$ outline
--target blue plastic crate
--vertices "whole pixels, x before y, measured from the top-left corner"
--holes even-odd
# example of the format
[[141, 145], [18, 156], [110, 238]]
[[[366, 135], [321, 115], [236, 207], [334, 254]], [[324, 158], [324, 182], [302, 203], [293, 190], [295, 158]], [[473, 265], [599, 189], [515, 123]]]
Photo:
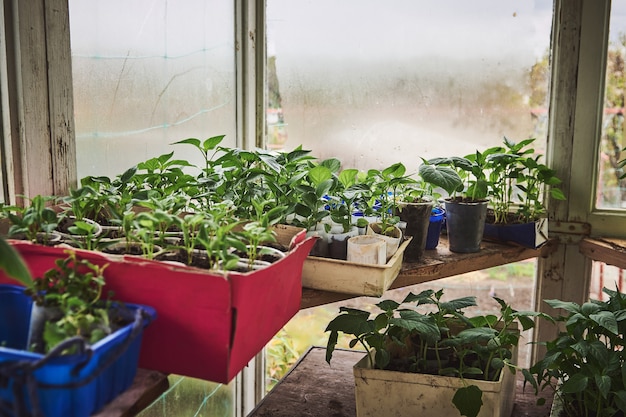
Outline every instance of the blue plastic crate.
[[[96, 412], [131, 385], [137, 371], [143, 328], [157, 316], [155, 310], [147, 306], [132, 304], [124, 304], [135, 314], [140, 310], [145, 313], [140, 320], [133, 336], [133, 324], [129, 324], [91, 346], [87, 352], [69, 355], [62, 355], [50, 358], [32, 372], [32, 379], [37, 393], [36, 398], [31, 398], [25, 385], [19, 387], [16, 383], [17, 379], [24, 379], [12, 367], [19, 362], [28, 367], [45, 358], [46, 355], [26, 351], [26, 343], [32, 300], [23, 293], [23, 288], [10, 285], [0, 285], [0, 415], [14, 413], [16, 404], [22, 404], [28, 412], [38, 407], [44, 417], [86, 417]], [[14, 388], [17, 388], [18, 396], [14, 396]]]

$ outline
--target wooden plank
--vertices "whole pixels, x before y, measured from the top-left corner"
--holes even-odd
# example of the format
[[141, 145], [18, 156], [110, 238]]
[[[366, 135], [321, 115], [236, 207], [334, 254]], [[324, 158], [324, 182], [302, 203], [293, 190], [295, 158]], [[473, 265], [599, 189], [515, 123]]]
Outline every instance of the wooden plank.
[[0, 43], [6, 46], [0, 49], [0, 61], [8, 64], [0, 66], [0, 107], [2, 111], [0, 122], [0, 156], [2, 163], [2, 168], [0, 184], [2, 185], [0, 201], [5, 202], [15, 202], [15, 198], [16, 180], [22, 176], [20, 169], [19, 159], [19, 155], [13, 152], [13, 140], [17, 138], [17, 131], [16, 124], [12, 122], [15, 116], [15, 109], [10, 105], [9, 98], [11, 89], [9, 85], [15, 85], [15, 68], [7, 63], [15, 61], [14, 52], [9, 46], [13, 44], [13, 26], [10, 18], [6, 16], [6, 11], [10, 12], [10, 7], [2, 5], [5, 7], [0, 7], [0, 20], [3, 24], [4, 30], [0, 31]]
[[[556, 250], [557, 242], [552, 240], [537, 250], [514, 245], [509, 245], [485, 241], [481, 245], [481, 251], [476, 253], [460, 254], [449, 251], [446, 237], [443, 235], [436, 250], [426, 251], [422, 261], [414, 263], [404, 263], [398, 276], [392, 284], [390, 289], [395, 289], [474, 271], [537, 257], [544, 257]], [[307, 308], [357, 297], [348, 294], [303, 288], [301, 308]], [[330, 281], [334, 277], [328, 277]]]
[[66, 195], [70, 187], [76, 185], [76, 155], [74, 137], [74, 121], [68, 0], [5, 1], [4, 8], [4, 21], [6, 28], [6, 54], [8, 64], [6, 74], [7, 88], [5, 100], [5, 134], [9, 137], [6, 158], [11, 160], [7, 174], [12, 176], [7, 182], [10, 187], [9, 194], [11, 203], [20, 203], [18, 195]]
[[447, 277], [484, 269], [538, 257], [544, 257], [555, 250], [557, 241], [551, 241], [538, 249], [531, 249], [519, 246], [484, 241], [481, 246], [481, 250], [477, 253], [461, 254], [450, 252], [448, 248], [447, 242], [444, 238], [434, 253], [425, 257], [421, 263], [405, 263], [398, 277], [390, 287], [394, 289]]
[[53, 191], [53, 195], [68, 195], [70, 188], [77, 186], [76, 155], [74, 120], [72, 72], [69, 24], [69, 6], [67, 0], [45, 0], [45, 25], [48, 72], [47, 70], [49, 93], [50, 145]]
[[579, 245], [579, 252], [591, 260], [603, 262], [606, 264], [615, 266], [619, 268], [626, 269], [626, 240], [622, 239], [600, 238], [584, 238]]
[[169, 388], [168, 376], [156, 371], [147, 370], [139, 368], [132, 386], [117, 397], [110, 403], [92, 417], [130, 417], [136, 415], [158, 398]]
[[289, 372], [255, 408], [247, 417], [292, 417], [296, 415], [300, 417], [318, 417], [333, 416], [352, 417], [356, 416], [356, 408], [354, 396], [354, 377], [352, 371], [353, 365], [366, 353], [340, 349], [336, 349], [333, 354], [332, 366], [325, 362], [325, 349], [318, 347], [312, 347], [305, 353]]
[[16, 94], [18, 122], [19, 147], [12, 150], [19, 153], [21, 158], [23, 181], [23, 190], [17, 192], [31, 196], [37, 194], [50, 195], [54, 193], [50, 179], [52, 175], [52, 163], [49, 140], [50, 135], [49, 124], [47, 59], [46, 54], [46, 38], [43, 0], [22, 2], [13, 2], [17, 10], [16, 30], [19, 35], [14, 39], [19, 43], [12, 46], [17, 50], [16, 55], [17, 89]]
[[[572, 183], [574, 178], [578, 178], [578, 173], [573, 173], [581, 164], [572, 164], [575, 132], [575, 121], [573, 116], [577, 111], [578, 85], [578, 70], [583, 14], [583, 4], [590, 0], [555, 0], [552, 46], [552, 69], [548, 141], [546, 153], [547, 165], [556, 170], [559, 178], [564, 182], [558, 186], [569, 197], [570, 191], [577, 188], [577, 184]], [[574, 299], [578, 300], [589, 290], [584, 285], [586, 268], [578, 263], [568, 268], [567, 262], [577, 249], [576, 245], [562, 244], [549, 258], [539, 261], [539, 272], [535, 299], [537, 308], [550, 314], [549, 306], [538, 301], [551, 298], [564, 299], [570, 292], [565, 279], [577, 285], [577, 293]], [[571, 198], [562, 201], [550, 200], [548, 210], [550, 222], [574, 222], [584, 220], [586, 216], [584, 209], [581, 213], [581, 204], [588, 204], [588, 200]], [[543, 322], [539, 322], [533, 334], [534, 341], [553, 339], [558, 329]], [[543, 347], [535, 343], [533, 357], [541, 356]], [[558, 236], [551, 229], [550, 236]], [[567, 241], [568, 235], [562, 241]]]

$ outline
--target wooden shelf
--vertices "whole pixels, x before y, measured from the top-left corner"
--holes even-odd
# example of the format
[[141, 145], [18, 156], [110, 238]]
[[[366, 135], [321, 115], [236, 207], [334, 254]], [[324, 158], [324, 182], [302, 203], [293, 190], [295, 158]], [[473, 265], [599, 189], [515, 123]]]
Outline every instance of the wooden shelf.
[[593, 260], [603, 262], [607, 264], [615, 266], [622, 269], [626, 269], [626, 240], [622, 239], [606, 238], [583, 238], [579, 245], [579, 249], [580, 253]]
[[[481, 245], [481, 251], [476, 253], [464, 254], [449, 252], [447, 239], [442, 237], [436, 250], [427, 250], [421, 262], [409, 263], [405, 262], [398, 276], [394, 281], [390, 289], [400, 288], [474, 271], [493, 267], [537, 257], [544, 257], [556, 250], [557, 240], [551, 240], [538, 249], [531, 249], [515, 245], [509, 245], [485, 241]], [[353, 295], [303, 288], [302, 296], [301, 309], [308, 308], [357, 297]]]

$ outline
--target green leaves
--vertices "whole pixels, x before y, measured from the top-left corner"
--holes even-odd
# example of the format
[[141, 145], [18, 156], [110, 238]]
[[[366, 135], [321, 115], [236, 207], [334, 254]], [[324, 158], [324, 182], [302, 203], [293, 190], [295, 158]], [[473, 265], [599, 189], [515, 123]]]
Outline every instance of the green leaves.
[[458, 409], [462, 416], [473, 417], [477, 416], [483, 404], [482, 397], [482, 391], [476, 385], [470, 385], [458, 389], [453, 397], [453, 403]]
[[66, 258], [56, 259], [54, 268], [48, 270], [28, 287], [27, 291], [39, 307], [47, 309], [57, 309], [60, 313], [58, 319], [46, 321], [45, 329], [43, 335], [45, 353], [62, 341], [70, 337], [80, 335], [87, 338], [88, 342], [93, 343], [111, 333], [108, 316], [109, 300], [102, 300], [102, 292], [105, 282], [103, 274], [107, 264], [101, 266], [92, 263], [86, 259], [79, 258], [74, 251], [68, 249]]
[[382, 177], [387, 180], [396, 179], [402, 178], [406, 172], [406, 168], [403, 164], [398, 162], [393, 164], [386, 168], [382, 172]]
[[[510, 214], [516, 214], [520, 222], [528, 222], [536, 220], [545, 214], [544, 193], [559, 201], [565, 199], [564, 193], [556, 187], [562, 182], [556, 175], [556, 171], [539, 162], [542, 156], [529, 146], [534, 142], [534, 138], [525, 139], [517, 143], [505, 137], [503, 146], [493, 147], [461, 157], [457, 156], [431, 159], [420, 167], [420, 175], [433, 181], [439, 181], [438, 186], [444, 188], [453, 198], [455, 193], [461, 193], [465, 199], [476, 200], [490, 198], [495, 216], [495, 223], [506, 223]], [[451, 167], [464, 182], [455, 188], [452, 183], [448, 184], [432, 170], [437, 166]], [[517, 212], [513, 212], [513, 207], [517, 207]]]
[[20, 255], [2, 238], [0, 238], [0, 269], [5, 271], [8, 276], [15, 279], [27, 287], [31, 286], [33, 281], [30, 272], [27, 268]]
[[[546, 355], [531, 367], [528, 373], [524, 373], [525, 379], [533, 384], [536, 390], [549, 386], [560, 392], [566, 412], [570, 415], [585, 415], [612, 416], [619, 410], [626, 411], [626, 386], [625, 355], [623, 349], [626, 330], [624, 295], [606, 288], [602, 290], [610, 297], [607, 301], [592, 300], [581, 305], [571, 302], [552, 300], [545, 301], [553, 308], [561, 309], [564, 313], [550, 318], [551, 321], [565, 322], [566, 328], [554, 339], [546, 342]], [[562, 381], [562, 385], [557, 385], [554, 381]]]
[[391, 318], [388, 323], [393, 326], [397, 326], [410, 332], [415, 332], [420, 335], [423, 339], [429, 343], [434, 343], [439, 340], [440, 340], [441, 336], [439, 328], [433, 317], [429, 315], [424, 315], [411, 310], [400, 310], [400, 318]]
[[[328, 167], [321, 165], [317, 165], [309, 170], [308, 176], [311, 182], [314, 186], [318, 186], [332, 179], [332, 171]], [[330, 187], [327, 188], [330, 189]]]
[[172, 144], [188, 144], [193, 146], [205, 153], [216, 148], [221, 142], [224, 139], [225, 135], [219, 135], [217, 136], [211, 137], [203, 141], [196, 138], [190, 138], [178, 141]]
[[[520, 336], [516, 324], [520, 318], [529, 319], [528, 328], [532, 327], [532, 319], [537, 313], [516, 311], [502, 299], [496, 299], [501, 307], [500, 315], [466, 317], [463, 310], [477, 305], [475, 298], [470, 296], [444, 301], [444, 290], [433, 291], [429, 289], [416, 294], [410, 293], [400, 302], [393, 300], [381, 300], [374, 305], [378, 312], [341, 307], [339, 315], [328, 324], [326, 331], [330, 331], [325, 358], [329, 364], [340, 334], [350, 337], [349, 346], [362, 345], [368, 353], [373, 368], [397, 371], [426, 373], [457, 376], [465, 381], [471, 379], [496, 380], [507, 368], [514, 372], [516, 367], [511, 363], [513, 346], [517, 346]], [[476, 416], [482, 407], [482, 391], [475, 385], [467, 384], [455, 394], [454, 404], [464, 416]]]
[[345, 189], [350, 189], [348, 188], [355, 184], [359, 171], [356, 169], [344, 169], [339, 173], [338, 178], [339, 181]]
[[39, 233], [47, 234], [56, 229], [60, 221], [62, 216], [59, 215], [51, 208], [47, 206], [57, 201], [57, 197], [37, 195], [30, 199], [29, 204], [23, 207], [9, 206], [2, 207], [2, 211], [9, 218], [11, 225], [8, 232], [10, 237], [22, 235], [27, 239], [33, 242], [37, 242]]
[[461, 310], [468, 307], [476, 306], [476, 298], [473, 296], [464, 297], [445, 302], [441, 302], [440, 309], [444, 310], [449, 311]]
[[590, 314], [589, 318], [610, 333], [618, 336], [619, 332], [617, 321], [613, 313], [608, 311], [601, 311], [594, 314]]
[[580, 311], [580, 307], [577, 303], [573, 302], [567, 302], [559, 300], [549, 299], [548, 300], [544, 300], [549, 306], [555, 309], [563, 309], [567, 311], [572, 313], [576, 313]]
[[458, 173], [452, 168], [448, 166], [432, 165], [425, 163], [418, 167], [420, 177], [425, 181], [436, 187], [439, 187], [443, 189], [450, 195], [454, 194], [462, 185], [462, 180]]
[[576, 393], [583, 392], [587, 388], [588, 382], [588, 376], [581, 374], [575, 374], [566, 379], [560, 388], [563, 393]]

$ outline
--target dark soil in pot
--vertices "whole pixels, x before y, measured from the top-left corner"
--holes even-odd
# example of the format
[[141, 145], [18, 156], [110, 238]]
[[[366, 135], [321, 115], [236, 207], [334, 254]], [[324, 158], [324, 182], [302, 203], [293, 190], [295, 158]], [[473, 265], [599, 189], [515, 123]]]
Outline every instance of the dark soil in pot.
[[212, 265], [207, 254], [203, 252], [194, 252], [191, 256], [191, 261], [189, 264], [189, 257], [186, 251], [182, 250], [176, 251], [170, 251], [160, 254], [155, 257], [155, 260], [163, 261], [176, 262], [189, 266], [204, 269], [211, 269]]
[[143, 252], [141, 246], [137, 245], [132, 245], [128, 246], [124, 245], [116, 245], [118, 246], [113, 246], [102, 248], [102, 252], [109, 254], [120, 255], [131, 255], [142, 256]]
[[[62, 242], [62, 236], [55, 232], [46, 233], [44, 232], [40, 232], [36, 234], [36, 241], [35, 243], [46, 246], [54, 246]], [[20, 240], [28, 240], [25, 235], [20, 233], [8, 237], [11, 239]]]
[[[504, 223], [499, 223], [502, 224], [522, 224], [526, 222], [520, 218], [516, 213], [508, 213], [506, 217], [506, 222]], [[494, 210], [488, 207], [486, 216], [485, 221], [488, 224], [495, 224], [495, 217]]]
[[[257, 260], [272, 263], [279, 261], [282, 257], [275, 255], [271, 253], [260, 253], [256, 258]], [[243, 260], [247, 260], [247, 254], [240, 251], [235, 251], [234, 253]]]

